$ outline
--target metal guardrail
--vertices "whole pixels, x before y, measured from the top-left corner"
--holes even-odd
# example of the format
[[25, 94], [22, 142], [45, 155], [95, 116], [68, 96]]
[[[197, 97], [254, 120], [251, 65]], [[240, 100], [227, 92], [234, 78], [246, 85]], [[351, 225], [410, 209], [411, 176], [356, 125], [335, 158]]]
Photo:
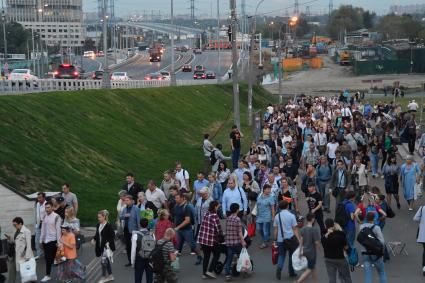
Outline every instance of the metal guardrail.
[[[34, 81], [16, 81], [6, 80], [0, 81], [0, 95], [22, 94], [42, 92], [59, 91], [71, 91], [91, 89], [101, 89], [102, 85], [102, 80], [75, 80], [41, 79]], [[163, 87], [170, 86], [172, 82], [165, 80], [160, 81], [158, 80], [130, 80], [126, 81], [112, 81], [111, 83], [112, 89], [129, 89], [142, 88]], [[177, 86], [199, 85], [214, 84], [218, 84], [218, 79], [212, 80], [177, 80]]]

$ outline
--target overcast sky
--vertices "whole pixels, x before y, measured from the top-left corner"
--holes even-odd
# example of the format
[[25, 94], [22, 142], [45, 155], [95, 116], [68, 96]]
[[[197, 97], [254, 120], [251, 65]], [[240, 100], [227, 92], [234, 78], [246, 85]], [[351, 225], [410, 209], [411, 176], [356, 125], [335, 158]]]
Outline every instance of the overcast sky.
[[[157, 0], [153, 1], [141, 0], [115, 0], [115, 6], [116, 14], [122, 16], [134, 13], [142, 14], [145, 9], [149, 15], [153, 9], [157, 15], [159, 9], [163, 15], [170, 13], [170, 0]], [[378, 14], [387, 14], [390, 5], [425, 4], [425, 0], [337, 0], [333, 0], [335, 9], [342, 4], [350, 4], [374, 11]], [[293, 12], [294, 0], [264, 0], [257, 13], [271, 13], [271, 15], [285, 14], [286, 9], [289, 13]], [[305, 11], [308, 4], [312, 13], [327, 11], [329, 0], [299, 0], [300, 11]], [[212, 10], [213, 15], [216, 16], [216, 6], [217, 0], [195, 0], [195, 15], [205, 14], [210, 15]], [[190, 5], [189, 0], [174, 0], [175, 14], [190, 14]], [[90, 12], [97, 11], [97, 0], [84, 0], [84, 12]], [[253, 14], [256, 6], [259, 0], [246, 0], [246, 8], [247, 14]], [[229, 0], [220, 0], [220, 13], [224, 15], [228, 14]], [[240, 14], [240, 6], [241, 0], [237, 0], [237, 13]]]

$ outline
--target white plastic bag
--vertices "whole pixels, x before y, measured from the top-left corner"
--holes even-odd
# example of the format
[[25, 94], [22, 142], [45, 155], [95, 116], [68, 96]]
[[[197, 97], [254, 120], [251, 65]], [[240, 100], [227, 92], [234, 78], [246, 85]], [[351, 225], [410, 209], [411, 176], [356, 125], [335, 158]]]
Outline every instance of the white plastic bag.
[[415, 183], [414, 190], [414, 198], [415, 200], [419, 199], [423, 197], [422, 186], [423, 185], [422, 182], [420, 183]]
[[300, 247], [298, 247], [294, 252], [292, 255], [292, 262], [293, 268], [295, 271], [299, 271], [304, 269], [307, 268], [308, 263], [307, 262], [307, 258], [304, 256], [300, 257]]
[[34, 281], [37, 281], [36, 266], [36, 262], [34, 258], [29, 259], [31, 260], [26, 261], [22, 261], [18, 264], [20, 264], [20, 274], [22, 282], [22, 283]]
[[106, 256], [112, 264], [113, 262], [113, 252], [110, 248], [109, 243], [106, 243], [106, 248], [105, 246], [106, 252]]
[[246, 248], [243, 248], [241, 251], [237, 264], [237, 272], [251, 272], [252, 270], [252, 266], [251, 262], [250, 257]]

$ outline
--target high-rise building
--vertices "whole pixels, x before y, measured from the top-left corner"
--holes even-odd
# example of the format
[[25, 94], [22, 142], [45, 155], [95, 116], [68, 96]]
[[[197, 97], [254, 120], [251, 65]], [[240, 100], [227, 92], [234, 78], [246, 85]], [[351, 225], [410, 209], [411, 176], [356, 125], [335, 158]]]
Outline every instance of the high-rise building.
[[82, 46], [84, 42], [83, 12], [82, 7], [82, 0], [6, 0], [8, 19], [20, 23], [26, 28], [32, 29], [40, 35], [42, 40], [49, 46], [59, 45], [63, 47], [71, 47]]

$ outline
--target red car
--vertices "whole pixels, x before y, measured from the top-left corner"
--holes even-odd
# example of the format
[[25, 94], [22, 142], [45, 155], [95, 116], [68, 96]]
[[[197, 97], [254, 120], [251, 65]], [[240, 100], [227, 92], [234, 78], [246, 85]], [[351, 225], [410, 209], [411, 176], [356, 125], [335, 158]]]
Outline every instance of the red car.
[[191, 72], [192, 70], [192, 69], [191, 65], [185, 64], [184, 66], [183, 64], [182, 71], [183, 72]]
[[195, 71], [193, 77], [195, 79], [206, 79], [206, 75], [204, 71]]

